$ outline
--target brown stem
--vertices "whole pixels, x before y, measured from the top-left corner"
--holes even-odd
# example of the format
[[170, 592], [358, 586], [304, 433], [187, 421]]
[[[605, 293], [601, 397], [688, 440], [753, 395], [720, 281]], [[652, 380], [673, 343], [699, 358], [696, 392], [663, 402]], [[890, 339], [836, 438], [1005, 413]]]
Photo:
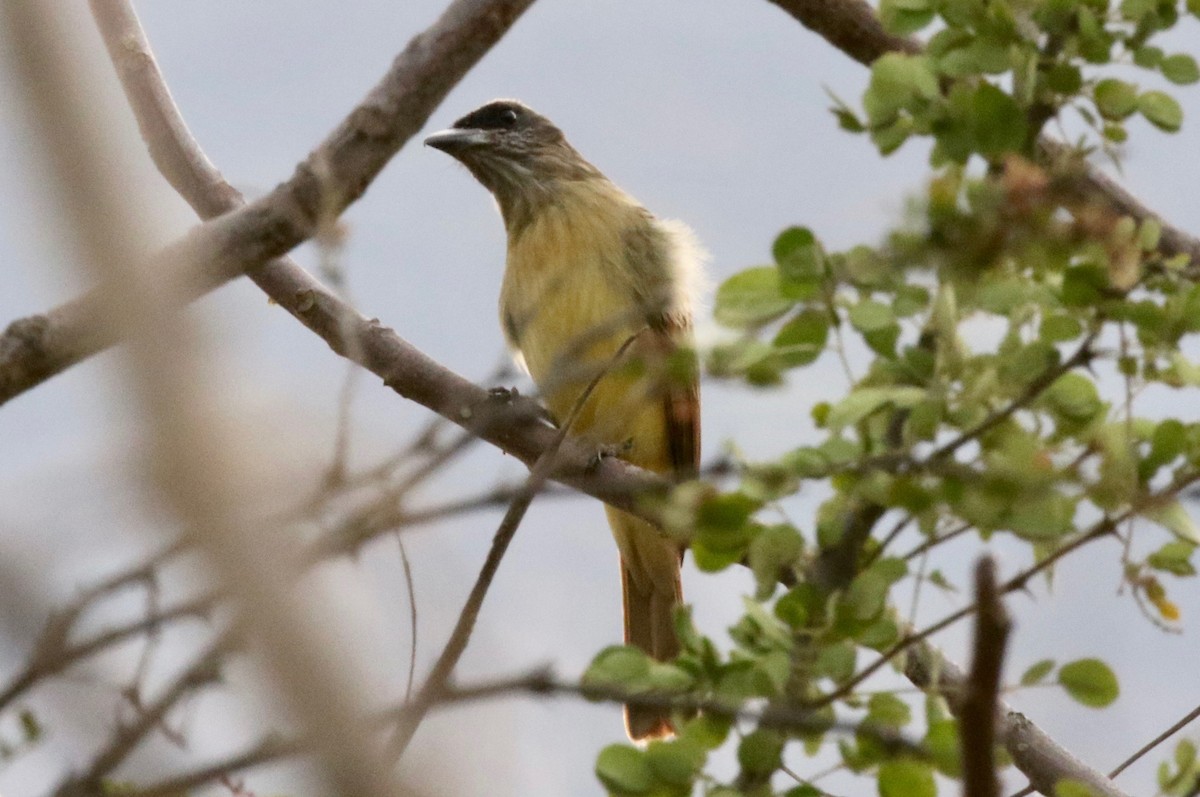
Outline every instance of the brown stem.
[[963, 758], [963, 797], [999, 797], [999, 785], [996, 775], [995, 749], [996, 731], [996, 709], [1001, 682], [1002, 665], [1011, 623], [1002, 603], [997, 587], [995, 561], [986, 556], [978, 564], [976, 570], [976, 603], [978, 607], [972, 663], [959, 712], [961, 746]]

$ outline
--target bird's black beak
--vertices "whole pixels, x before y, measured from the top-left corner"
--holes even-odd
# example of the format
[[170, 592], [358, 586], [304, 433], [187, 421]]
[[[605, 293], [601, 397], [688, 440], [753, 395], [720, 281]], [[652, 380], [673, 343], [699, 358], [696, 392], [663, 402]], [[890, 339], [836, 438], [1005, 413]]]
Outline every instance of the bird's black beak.
[[486, 130], [467, 128], [451, 128], [434, 133], [424, 140], [424, 144], [453, 155], [469, 148], [490, 144], [490, 137]]

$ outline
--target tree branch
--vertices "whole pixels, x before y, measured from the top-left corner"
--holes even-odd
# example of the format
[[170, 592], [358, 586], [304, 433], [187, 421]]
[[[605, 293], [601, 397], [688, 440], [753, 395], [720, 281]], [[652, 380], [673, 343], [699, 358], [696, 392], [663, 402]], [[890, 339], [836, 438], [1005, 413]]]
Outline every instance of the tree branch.
[[[132, 400], [141, 407], [145, 442], [141, 447], [143, 473], [186, 532], [185, 538], [206, 555], [225, 591], [236, 599], [240, 622], [261, 646], [262, 657], [282, 694], [314, 740], [327, 782], [341, 792], [370, 797], [394, 797], [400, 785], [359, 725], [364, 697], [354, 676], [356, 657], [336, 647], [296, 594], [289, 540], [258, 518], [246, 499], [246, 485], [253, 483], [252, 464], [235, 442], [243, 439], [228, 426], [219, 396], [201, 376], [204, 349], [200, 338], [175, 310], [179, 287], [173, 277], [148, 281], [134, 264], [145, 222], [114, 166], [113, 153], [87, 135], [104, 124], [104, 112], [96, 97], [84, 90], [83, 67], [69, 45], [55, 7], [35, 0], [19, 0], [1, 5], [12, 61], [46, 158], [57, 202], [55, 218], [83, 249], [81, 261], [105, 287], [99, 291], [99, 319], [131, 340], [125, 357]], [[138, 741], [122, 742], [120, 733], [99, 766], [111, 770]], [[60, 794], [99, 794], [99, 785], [91, 778], [81, 788], [68, 783]], [[222, 645], [218, 642], [200, 661], [216, 661]], [[167, 698], [190, 687], [190, 679], [182, 679]], [[162, 713], [146, 712], [156, 725]], [[165, 713], [171, 702], [156, 703]]]
[[1011, 623], [1002, 603], [997, 587], [995, 562], [987, 556], [978, 563], [976, 570], [976, 603], [978, 607], [972, 665], [959, 711], [961, 748], [963, 756], [963, 797], [998, 797], [999, 791], [995, 762], [996, 708], [1001, 682], [1002, 665]]
[[[272, 261], [248, 275], [275, 301], [321, 337], [336, 352], [372, 371], [400, 395], [421, 404], [532, 466], [554, 441], [555, 430], [543, 420], [544, 411], [535, 401], [517, 396], [498, 398], [433, 361], [374, 319], [367, 319], [288, 258]], [[456, 0], [434, 26], [411, 42], [373, 92], [305, 163], [333, 161], [334, 155], [321, 154], [328, 148], [342, 153], [342, 161], [369, 164], [372, 177], [404, 140], [417, 130], [453, 83], [491, 46], [533, 0]], [[201, 215], [236, 208], [241, 200], [208, 161], [171, 100], [135, 14], [124, 0], [92, 0], [93, 10], [143, 134], [154, 137], [155, 162]], [[635, 514], [648, 515], [638, 496], [666, 492], [668, 480], [610, 457], [596, 465], [593, 450], [570, 439], [563, 443], [552, 478]], [[387, 150], [361, 132], [367, 154], [352, 157], [355, 123], [376, 116], [382, 117], [378, 126], [393, 128], [394, 148]], [[4, 342], [0, 337], [0, 403], [6, 398]], [[255, 219], [266, 198], [230, 215]], [[444, 88], [436, 97], [423, 80]], [[270, 196], [282, 193], [292, 183], [285, 183]], [[293, 183], [307, 171], [302, 164]]]
[[[885, 30], [870, 4], [863, 0], [768, 0], [857, 62], [868, 66], [880, 56], [890, 52], [916, 54], [923, 51], [923, 45], [912, 39], [892, 35]], [[1101, 200], [1119, 215], [1129, 215], [1140, 223], [1152, 218], [1162, 227], [1158, 250], [1167, 257], [1186, 253], [1194, 266], [1200, 263], [1200, 239], [1170, 224], [1117, 183], [1094, 167], [1089, 167], [1080, 182], [1080, 190]], [[1069, 146], [1042, 135], [1038, 142], [1040, 151], [1051, 160], [1069, 152]]]
[[550, 446], [535, 464], [521, 490], [511, 503], [497, 530], [483, 567], [473, 587], [449, 640], [422, 688], [401, 714], [391, 743], [394, 756], [402, 756], [429, 707], [439, 699], [467, 645], [486, 594], [509, 545], [534, 498], [546, 484], [554, 468], [556, 457], [578, 415], [602, 379], [622, 358], [631, 345], [641, 336], [640, 332], [626, 339], [603, 368], [598, 371], [576, 399]]
[[[505, 33], [533, 0], [455, 0], [429, 29], [412, 39], [385, 75], [343, 122], [298, 166], [294, 175], [261, 199], [200, 226], [156, 256], [149, 272], [168, 271], [174, 281], [185, 286], [185, 298], [192, 299], [247, 271], [283, 255], [315, 233], [326, 218], [337, 215], [359, 197], [392, 156], [418, 130], [452, 87]], [[179, 146], [188, 139], [129, 6], [115, 1], [93, 0], [93, 10], [101, 19], [107, 46], [121, 64], [120, 73], [144, 136], [153, 137], [157, 163], [201, 213], [209, 217], [239, 206], [237, 195], [216, 174], [196, 147]], [[0, 338], [0, 404], [115, 342], [118, 333], [100, 322], [106, 285], [90, 293], [45, 313], [13, 322]], [[328, 322], [316, 308], [319, 282], [269, 263], [254, 277], [272, 286], [271, 297], [303, 321], [323, 327]]]
[[[306, 273], [275, 261], [255, 272], [266, 284], [269, 294], [327, 341], [335, 351], [346, 352], [348, 335], [360, 342], [358, 360], [400, 393], [461, 424], [481, 411], [494, 412], [494, 420], [483, 429], [480, 436], [531, 464], [549, 445], [555, 432], [537, 420], [537, 413], [523, 401], [490, 408], [484, 391], [431, 362], [389, 330], [353, 312], [348, 332], [339, 328], [346, 315], [339, 301]], [[231, 217], [237, 220], [203, 226], [190, 248], [204, 254], [208, 246], [217, 254], [208, 281], [214, 285], [254, 263], [286, 251], [300, 235], [311, 234], [316, 220], [313, 192], [320, 193], [311, 157], [298, 171], [297, 176], [269, 196]], [[87, 298], [38, 317], [17, 322], [0, 340], [0, 402], [23, 391], [108, 343], [97, 343], [88, 320]], [[664, 481], [612, 460], [602, 463], [594, 477], [586, 470], [590, 452], [573, 450], [568, 440], [560, 457], [568, 465], [555, 477], [609, 503], [633, 510], [631, 496], [642, 490], [665, 487]], [[823, 27], [792, 10], [803, 6], [791, 0], [772, 0], [860, 60], [872, 59], [871, 49], [908, 49], [878, 34], [878, 24], [844, 11], [866, 4], [803, 4], [807, 14], [830, 15]], [[378, 105], [350, 121], [376, 122], [393, 131], [396, 125], [378, 117]], [[1044, 746], [1058, 762], [1071, 757], [1047, 739]], [[191, 252], [186, 242], [163, 257]], [[431, 60], [435, 44], [416, 48]], [[1000, 738], [1012, 739], [1016, 732], [1006, 725]], [[1171, 229], [1164, 224], [1164, 244], [1173, 240]], [[336, 204], [348, 204], [347, 194], [337, 194]], [[454, 8], [486, 5], [459, 1]], [[370, 140], [371, 125], [367, 123], [362, 134]], [[922, 643], [917, 652], [934, 649]], [[300, 220], [288, 216], [295, 209]], [[1120, 793], [1100, 788], [1102, 794]], [[267, 233], [265, 242], [254, 237]], [[941, 660], [943, 671], [952, 666]], [[1195, 240], [1184, 235], [1185, 244]]]
[[800, 23], [855, 60], [868, 66], [881, 55], [890, 52], [920, 53], [923, 48], [920, 43], [908, 38], [895, 36], [884, 30], [870, 4], [863, 0], [769, 0]]
[[[928, 757], [928, 749], [889, 726], [870, 722], [837, 720], [777, 703], [754, 709], [745, 704], [634, 690], [619, 687], [565, 682], [556, 679], [548, 666], [524, 673], [464, 686], [447, 684], [430, 707], [438, 708], [461, 703], [524, 694], [539, 697], [581, 698], [588, 701], [671, 709], [690, 714], [699, 712], [752, 722], [760, 726], [795, 732], [831, 731], [849, 736], [855, 735], [871, 739], [888, 751], [902, 752], [920, 758]], [[266, 737], [253, 746], [224, 760], [145, 786], [124, 791], [121, 797], [174, 797], [228, 775], [288, 757], [305, 754], [310, 745], [302, 738]], [[410, 705], [406, 704], [373, 717], [372, 723], [387, 725], [402, 717]]]
[[[998, 740], [1009, 752], [1019, 770], [1031, 779], [1038, 791], [1045, 795], [1055, 795], [1054, 786], [1059, 780], [1070, 779], [1086, 784], [1097, 797], [1129, 797], [1102, 773], [1086, 765], [1038, 728], [1034, 723], [1002, 701], [997, 701], [996, 735]], [[967, 689], [967, 680], [961, 669], [947, 659], [942, 652], [928, 642], [923, 642], [911, 649], [905, 661], [904, 674], [915, 686], [934, 690], [945, 698], [956, 713], [960, 710], [962, 696]]]

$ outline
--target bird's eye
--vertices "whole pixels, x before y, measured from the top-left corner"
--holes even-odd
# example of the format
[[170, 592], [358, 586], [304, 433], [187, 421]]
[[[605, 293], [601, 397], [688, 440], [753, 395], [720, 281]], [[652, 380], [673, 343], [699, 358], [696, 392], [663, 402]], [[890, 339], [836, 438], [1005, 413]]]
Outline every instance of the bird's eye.
[[500, 121], [504, 126], [509, 127], [513, 125], [517, 122], [518, 116], [517, 112], [512, 109], [504, 109], [500, 115]]

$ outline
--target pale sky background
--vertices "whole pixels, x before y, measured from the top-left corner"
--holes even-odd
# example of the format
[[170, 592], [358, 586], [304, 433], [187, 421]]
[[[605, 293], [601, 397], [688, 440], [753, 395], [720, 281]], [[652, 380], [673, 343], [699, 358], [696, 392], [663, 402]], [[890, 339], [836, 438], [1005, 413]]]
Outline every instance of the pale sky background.
[[[541, 0], [445, 101], [426, 128], [432, 132], [493, 97], [517, 97], [554, 120], [582, 153], [657, 214], [687, 221], [712, 254], [712, 282], [768, 259], [773, 236], [791, 223], [811, 226], [832, 250], [879, 239], [921, 183], [925, 152], [913, 145], [882, 161], [866, 140], [841, 134], [828, 111], [827, 88], [852, 101], [865, 88], [868, 72], [766, 2], [703, 0]], [[437, 17], [442, 2], [157, 1], [138, 8], [171, 89], [198, 140], [228, 179], [253, 198], [283, 179], [376, 81], [407, 40]], [[144, 499], [133, 471], [139, 430], [113, 353], [93, 359], [0, 408], [0, 550], [5, 570], [49, 591], [41, 608], [10, 599], [0, 603], [0, 682], [22, 661], [49, 605], [131, 562], [170, 526]], [[477, 380], [492, 370], [503, 352], [495, 308], [503, 260], [503, 232], [490, 198], [457, 163], [413, 140], [345, 216], [349, 237], [343, 260], [356, 303], [441, 363]], [[1052, 593], [1043, 585], [1008, 602], [1019, 622], [1008, 662], [1011, 681], [1036, 659], [1102, 656], [1118, 669], [1123, 697], [1106, 712], [1078, 707], [1054, 689], [1015, 693], [1011, 701], [1082, 758], [1106, 771], [1200, 701], [1196, 623], [1200, 594], [1194, 582], [1168, 582], [1184, 614], [1184, 634], [1165, 634], [1146, 621], [1128, 596], [1118, 597], [1117, 546], [1101, 542], [1057, 569]], [[599, 508], [589, 501], [535, 503], [491, 592], [459, 674], [465, 682], [552, 662], [563, 676], [578, 675], [596, 650], [619, 639], [620, 603], [615, 553]], [[203, 298], [194, 308], [221, 354], [220, 387], [240, 420], [287, 457], [288, 466], [271, 475], [281, 504], [304, 497], [329, 454], [344, 363], [244, 279]], [[440, 793], [503, 797], [602, 793], [590, 770], [598, 749], [623, 737], [616, 707], [510, 699], [438, 713], [421, 729], [411, 751], [411, 772], [428, 768], [448, 778]], [[84, 290], [41, 184], [44, 175], [7, 74], [0, 71], [0, 323], [48, 308]], [[774, 456], [813, 439], [808, 407], [845, 389], [845, 381], [830, 357], [772, 391], [708, 384], [704, 404], [704, 452], [709, 460], [733, 439], [749, 458]], [[407, 664], [408, 617], [395, 541], [383, 539], [357, 561], [325, 569], [321, 582], [339, 593], [340, 631], [363, 650], [369, 682], [392, 698], [402, 693]], [[33, 695], [51, 733], [45, 745], [0, 771], [0, 791], [8, 797], [41, 793], [67, 769], [81, 765], [114, 711], [106, 689], [134, 659], [127, 650]], [[420, 676], [440, 649], [485, 553], [500, 513], [462, 518], [406, 536], [418, 595]], [[1123, 179], [1142, 199], [1188, 230], [1200, 231], [1198, 138], [1200, 91], [1176, 90], [1189, 115], [1183, 133], [1170, 138], [1135, 122]], [[131, 192], [158, 223], [163, 243], [185, 232], [195, 218], [157, 175], [144, 152], [83, 3], [72, 6], [79, 47], [126, 147]], [[148, 779], [168, 764], [234, 751], [249, 742], [269, 702], [223, 696], [192, 703], [182, 722], [200, 744], [192, 757], [158, 741], [123, 773]], [[396, 450], [430, 415], [370, 379], [362, 379], [355, 407], [354, 461], [368, 463]], [[752, 585], [746, 572], [703, 577], [689, 570], [684, 586], [701, 628], [721, 635]], [[518, 464], [482, 447], [422, 493], [432, 503], [520, 476]], [[979, 544], [969, 541], [939, 548], [929, 564], [963, 584]], [[261, 795], [299, 786], [283, 767], [252, 772], [249, 783]], [[1149, 793], [1163, 749], [1120, 778], [1130, 793]], [[199, 637], [185, 630], [168, 635], [157, 662], [181, 663]], [[965, 664], [966, 625], [937, 637], [953, 658]], [[951, 605], [926, 588], [917, 618], [935, 620]], [[999, 544], [1003, 573], [1027, 563], [1025, 547]], [[239, 694], [250, 692], [255, 676], [243, 661], [229, 672]], [[821, 783], [835, 793], [873, 793], [873, 785], [831, 779]], [[813, 498], [788, 505], [794, 519], [808, 529]], [[790, 763], [804, 773], [823, 767], [797, 756]], [[1150, 530], [1144, 546], [1156, 548], [1166, 536]], [[311, 267], [314, 253], [306, 247], [297, 256]]]

